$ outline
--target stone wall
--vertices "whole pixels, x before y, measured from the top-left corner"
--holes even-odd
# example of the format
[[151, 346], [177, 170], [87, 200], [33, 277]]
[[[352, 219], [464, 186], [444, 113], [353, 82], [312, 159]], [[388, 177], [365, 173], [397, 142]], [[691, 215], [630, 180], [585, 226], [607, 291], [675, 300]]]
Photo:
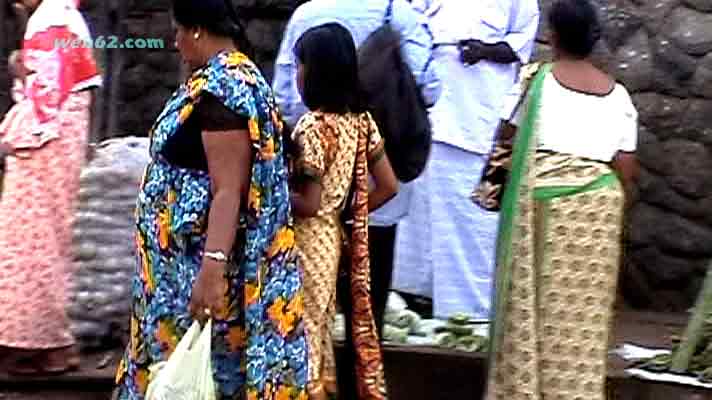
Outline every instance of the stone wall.
[[[117, 83], [111, 100], [115, 105], [106, 122], [106, 131], [119, 135], [135, 134], [142, 135], [146, 134], [165, 101], [177, 85], [181, 72], [180, 60], [175, 48], [168, 1], [129, 1], [122, 4], [116, 11], [120, 17], [116, 32], [121, 37], [146, 37], [163, 39], [166, 48], [159, 50], [155, 49], [122, 51], [114, 58], [116, 68], [115, 75]], [[271, 78], [273, 61], [276, 55], [286, 21], [293, 10], [301, 2], [298, 0], [233, 0], [248, 31], [248, 38], [255, 48], [255, 60], [262, 68], [267, 77]]]
[[685, 309], [694, 302], [712, 253], [712, 2], [692, 0], [620, 1], [609, 0], [603, 9], [606, 23], [606, 44], [612, 73], [624, 83], [632, 93], [640, 115], [639, 148], [638, 153], [642, 167], [638, 191], [638, 201], [630, 213], [628, 224], [628, 246], [621, 283], [626, 299], [634, 306], [656, 309]]
[[[600, 54], [605, 66], [630, 89], [640, 113], [641, 128], [639, 153], [642, 169], [637, 201], [628, 218], [628, 248], [621, 282], [625, 299], [634, 306], [651, 309], [684, 309], [692, 303], [712, 254], [712, 93], [712, 2], [705, 0], [600, 0], [607, 33]], [[179, 59], [174, 48], [167, 1], [140, 2], [136, 0], [92, 0], [82, 2], [94, 35], [116, 35], [120, 37], [162, 37], [167, 48], [160, 50], [104, 50], [98, 52], [105, 76], [105, 86], [97, 97], [94, 125], [94, 140], [110, 136], [145, 135], [165, 100], [177, 84], [180, 74]], [[272, 65], [287, 18], [301, 0], [235, 0], [256, 51], [256, 59], [269, 78], [272, 74]], [[16, 42], [9, 7], [0, 7], [0, 57], [0, 112], [8, 106], [5, 58]], [[548, 54], [543, 28], [539, 56]], [[544, 10], [553, 0], [541, 0]]]

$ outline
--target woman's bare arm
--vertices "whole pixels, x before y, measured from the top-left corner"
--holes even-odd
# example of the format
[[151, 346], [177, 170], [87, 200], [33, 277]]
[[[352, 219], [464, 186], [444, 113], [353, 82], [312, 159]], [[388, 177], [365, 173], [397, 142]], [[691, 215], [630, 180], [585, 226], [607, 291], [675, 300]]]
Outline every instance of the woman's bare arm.
[[212, 183], [211, 189], [213, 197], [209, 216], [206, 249], [210, 251], [221, 251], [229, 255], [233, 247], [238, 226], [241, 202], [248, 191], [252, 159], [249, 135], [246, 130], [234, 130], [236, 131], [212, 132], [203, 132], [203, 141]]
[[[249, 135], [246, 130], [232, 130], [228, 131], [205, 131], [202, 135], [211, 181], [212, 201], [209, 214], [205, 252], [222, 252], [226, 256], [231, 255], [238, 230], [241, 201], [248, 191], [252, 159]], [[200, 271], [193, 285], [189, 309], [194, 318], [202, 320], [218, 313], [225, 308], [224, 298], [227, 287], [227, 263], [211, 257], [203, 257]]]
[[321, 196], [322, 188], [320, 184], [314, 181], [308, 181], [291, 188], [290, 198], [292, 206], [292, 210], [295, 216], [303, 218], [308, 218], [315, 217], [318, 213], [321, 201]]
[[368, 209], [371, 211], [378, 209], [397, 194], [399, 187], [399, 183], [392, 168], [387, 156], [384, 154], [380, 159], [375, 162], [370, 163], [369, 171], [374, 181], [374, 187], [369, 194], [368, 201]]
[[639, 164], [635, 153], [622, 152], [618, 152], [612, 163], [614, 169], [618, 175], [621, 181], [625, 191], [628, 203], [632, 200], [631, 198], [634, 186], [639, 174]]

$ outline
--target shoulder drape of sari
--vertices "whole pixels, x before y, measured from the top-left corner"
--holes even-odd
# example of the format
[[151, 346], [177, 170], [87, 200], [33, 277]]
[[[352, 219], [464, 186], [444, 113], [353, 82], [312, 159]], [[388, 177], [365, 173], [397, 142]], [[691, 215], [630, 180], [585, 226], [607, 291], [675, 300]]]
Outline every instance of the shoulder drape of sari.
[[368, 121], [372, 128], [367, 131], [359, 133], [354, 176], [354, 194], [352, 207], [353, 217], [353, 227], [351, 237], [351, 247], [352, 255], [351, 260], [350, 283], [353, 308], [352, 313], [352, 324], [353, 344], [356, 355], [356, 363], [355, 368], [358, 379], [357, 387], [359, 399], [377, 400], [386, 398], [386, 389], [383, 364], [380, 345], [372, 307], [370, 292], [370, 265], [368, 239], [368, 205], [369, 177], [368, 162], [377, 160], [382, 150], [382, 143], [377, 141], [377, 132], [373, 132], [375, 125], [369, 115]]
[[518, 204], [519, 198], [527, 188], [528, 182], [526, 176], [529, 172], [531, 166], [529, 164], [535, 143], [534, 136], [537, 113], [544, 79], [551, 70], [552, 66], [546, 63], [539, 70], [532, 83], [526, 110], [526, 115], [515, 137], [512, 158], [511, 170], [502, 201], [500, 216], [500, 227], [497, 241], [495, 291], [495, 299], [492, 309], [494, 314], [491, 319], [493, 322], [490, 327], [490, 353], [494, 354], [498, 348], [498, 340], [502, 331], [501, 323], [504, 319], [505, 307], [511, 273], [511, 256], [509, 249], [511, 248], [515, 218], [518, 213]]

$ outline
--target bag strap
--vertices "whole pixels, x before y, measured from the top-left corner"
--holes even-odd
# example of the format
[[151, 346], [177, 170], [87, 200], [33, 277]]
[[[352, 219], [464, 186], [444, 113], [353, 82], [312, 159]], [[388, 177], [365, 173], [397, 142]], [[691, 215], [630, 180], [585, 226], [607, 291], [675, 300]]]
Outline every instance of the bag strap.
[[390, 25], [392, 21], [393, 13], [393, 1], [395, 0], [389, 0], [384, 19], [383, 25]]

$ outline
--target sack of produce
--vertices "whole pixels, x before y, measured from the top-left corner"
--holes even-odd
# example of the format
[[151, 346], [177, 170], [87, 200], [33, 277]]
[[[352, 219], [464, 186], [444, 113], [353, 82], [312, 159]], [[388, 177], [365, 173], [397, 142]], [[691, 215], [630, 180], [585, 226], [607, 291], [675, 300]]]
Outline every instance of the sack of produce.
[[94, 149], [93, 158], [81, 174], [80, 201], [74, 232], [74, 253], [76, 272], [72, 282], [72, 292], [68, 311], [73, 323], [73, 330], [83, 348], [102, 348], [120, 346], [127, 336], [130, 305], [130, 291], [135, 264], [134, 215], [137, 196], [143, 172], [149, 160], [148, 139], [130, 137], [109, 140], [100, 144]]

